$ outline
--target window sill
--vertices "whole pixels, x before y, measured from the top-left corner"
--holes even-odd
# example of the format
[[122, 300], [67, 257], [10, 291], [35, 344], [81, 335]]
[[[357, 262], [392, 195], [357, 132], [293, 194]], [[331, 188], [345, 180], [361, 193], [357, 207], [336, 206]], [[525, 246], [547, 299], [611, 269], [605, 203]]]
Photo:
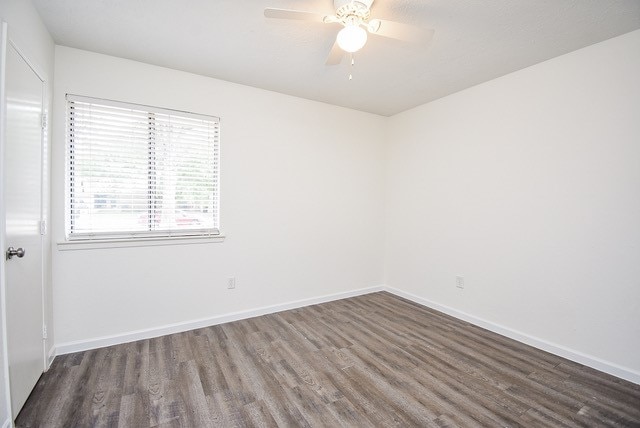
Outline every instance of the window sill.
[[99, 239], [87, 240], [67, 241], [57, 242], [57, 249], [60, 251], [84, 250], [93, 249], [101, 249], [156, 246], [179, 245], [205, 244], [212, 243], [222, 243], [225, 239], [224, 235], [211, 236], [165, 237], [156, 237], [128, 239]]

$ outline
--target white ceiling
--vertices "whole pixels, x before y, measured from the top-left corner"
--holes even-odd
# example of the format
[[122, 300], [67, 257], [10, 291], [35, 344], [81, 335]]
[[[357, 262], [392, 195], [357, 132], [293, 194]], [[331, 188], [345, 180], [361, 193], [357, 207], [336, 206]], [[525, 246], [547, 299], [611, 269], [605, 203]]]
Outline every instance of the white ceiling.
[[371, 17], [407, 23], [436, 30], [430, 45], [410, 44], [371, 35], [366, 46], [356, 54], [352, 81], [348, 80], [350, 65], [347, 59], [337, 66], [326, 66], [325, 61], [340, 26], [319, 23], [264, 18], [264, 7], [289, 8], [330, 14], [334, 11], [331, 0], [32, 0], [57, 44], [117, 56], [346, 107], [388, 116], [554, 57], [640, 28], [640, 0], [374, 0]]

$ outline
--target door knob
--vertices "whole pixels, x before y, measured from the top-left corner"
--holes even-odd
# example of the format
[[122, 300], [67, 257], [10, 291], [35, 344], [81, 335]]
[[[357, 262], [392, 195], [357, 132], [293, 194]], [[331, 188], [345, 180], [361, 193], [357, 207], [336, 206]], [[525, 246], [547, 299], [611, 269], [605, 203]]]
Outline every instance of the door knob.
[[26, 251], [22, 248], [14, 249], [13, 247], [9, 247], [6, 252], [6, 259], [8, 260], [15, 256], [16, 256], [20, 258], [24, 257]]

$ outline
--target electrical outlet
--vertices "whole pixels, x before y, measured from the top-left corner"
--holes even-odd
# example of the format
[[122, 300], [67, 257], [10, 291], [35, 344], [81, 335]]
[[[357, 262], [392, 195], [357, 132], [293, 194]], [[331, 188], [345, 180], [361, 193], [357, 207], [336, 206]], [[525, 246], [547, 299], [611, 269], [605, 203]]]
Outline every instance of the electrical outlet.
[[456, 276], [456, 287], [460, 289], [464, 289], [464, 277], [462, 276]]
[[230, 289], [235, 289], [236, 285], [236, 282], [235, 277], [231, 277], [227, 278], [227, 288]]

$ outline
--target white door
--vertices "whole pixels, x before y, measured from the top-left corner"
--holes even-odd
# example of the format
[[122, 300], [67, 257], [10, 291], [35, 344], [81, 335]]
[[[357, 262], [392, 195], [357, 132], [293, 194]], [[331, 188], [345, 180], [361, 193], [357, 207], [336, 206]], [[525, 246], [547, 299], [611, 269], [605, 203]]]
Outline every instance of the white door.
[[16, 417], [44, 369], [43, 352], [42, 240], [40, 230], [42, 191], [42, 130], [43, 82], [11, 43], [7, 43], [5, 81], [6, 108], [5, 150], [2, 168], [4, 177], [5, 244], [14, 249], [15, 255], [10, 258], [6, 247], [4, 260], [5, 266], [7, 341], [12, 415]]

